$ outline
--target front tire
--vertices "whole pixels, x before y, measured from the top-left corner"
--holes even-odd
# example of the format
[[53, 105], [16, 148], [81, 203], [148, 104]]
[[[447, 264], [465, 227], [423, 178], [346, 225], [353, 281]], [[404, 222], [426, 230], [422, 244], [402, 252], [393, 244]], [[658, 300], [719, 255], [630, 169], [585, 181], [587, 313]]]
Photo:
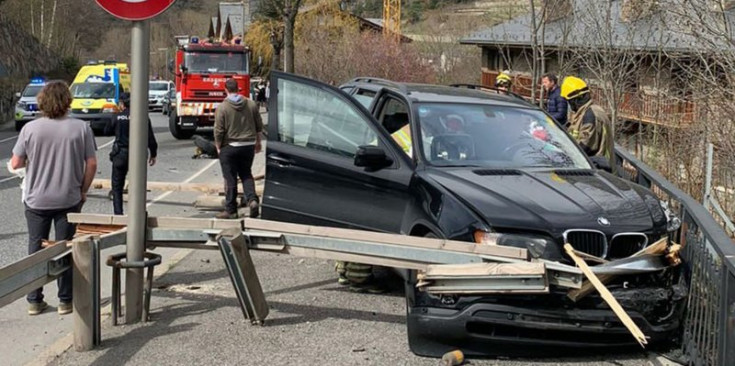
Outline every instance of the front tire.
[[190, 139], [194, 134], [196, 130], [186, 130], [182, 129], [178, 123], [178, 117], [175, 112], [172, 111], [169, 115], [169, 127], [170, 131], [174, 138], [181, 140]]

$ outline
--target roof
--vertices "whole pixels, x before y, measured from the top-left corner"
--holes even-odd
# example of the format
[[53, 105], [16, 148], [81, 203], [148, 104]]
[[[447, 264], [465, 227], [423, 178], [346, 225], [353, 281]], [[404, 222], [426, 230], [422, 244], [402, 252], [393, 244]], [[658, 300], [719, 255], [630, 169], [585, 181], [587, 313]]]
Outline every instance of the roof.
[[[621, 18], [622, 0], [571, 0], [573, 13], [564, 18], [547, 23], [543, 35], [543, 42], [546, 47], [580, 47], [601, 46], [624, 49], [678, 51], [683, 52], [730, 49], [735, 50], [731, 42], [724, 39], [718, 39], [700, 25], [704, 22], [711, 24], [721, 24], [723, 18], [727, 24], [731, 39], [735, 37], [735, 10], [731, 9], [719, 13], [694, 9], [691, 0], [658, 0], [659, 10], [646, 17], [633, 21], [625, 21]], [[459, 41], [463, 44], [518, 46], [528, 46], [532, 45], [531, 17], [529, 13], [489, 28], [472, 33]], [[600, 29], [613, 29], [610, 33], [600, 31]], [[609, 14], [609, 23], [605, 20]], [[542, 37], [541, 31], [537, 37]]]
[[243, 22], [243, 17], [244, 5], [240, 2], [235, 3], [231, 2], [224, 2], [219, 4], [219, 8], [218, 13], [221, 24], [219, 31], [219, 37], [223, 39], [226, 35], [227, 25], [229, 23], [232, 35], [244, 35]]
[[432, 84], [405, 83], [376, 78], [367, 78], [363, 77], [354, 79], [342, 85], [367, 86], [368, 89], [377, 90], [383, 87], [398, 91], [407, 97], [416, 102], [456, 103], [497, 104], [527, 107], [528, 105], [526, 101], [520, 98], [508, 95], [461, 87], [456, 87]]

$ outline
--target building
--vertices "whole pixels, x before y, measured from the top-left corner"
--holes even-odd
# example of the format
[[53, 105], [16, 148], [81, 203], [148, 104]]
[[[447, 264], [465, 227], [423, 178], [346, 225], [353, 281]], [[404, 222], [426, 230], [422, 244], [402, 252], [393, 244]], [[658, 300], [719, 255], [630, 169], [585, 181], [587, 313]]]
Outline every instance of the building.
[[[545, 0], [537, 14], [545, 14], [545, 19], [537, 16], [536, 39], [534, 43], [533, 16], [528, 14], [471, 34], [461, 40], [462, 44], [482, 47], [482, 84], [493, 85], [498, 72], [511, 69], [515, 78], [514, 92], [526, 96], [531, 96], [532, 75], [540, 76], [540, 60], [534, 72], [534, 49], [543, 48], [544, 70], [554, 72], [560, 76], [574, 74], [590, 81], [593, 97], [603, 106], [608, 105], [602, 102], [611, 81], [600, 79], [600, 74], [614, 75], [614, 70], [593, 70], [588, 60], [610, 60], [610, 68], [626, 63], [626, 69], [620, 71], [617, 75], [625, 80], [617, 113], [618, 119], [679, 127], [688, 125], [696, 120], [698, 112], [696, 103], [687, 87], [687, 75], [685, 63], [714, 50], [733, 50], [733, 44], [727, 40], [735, 38], [735, 0]], [[718, 39], [701, 31], [701, 22], [722, 23], [730, 34]]]

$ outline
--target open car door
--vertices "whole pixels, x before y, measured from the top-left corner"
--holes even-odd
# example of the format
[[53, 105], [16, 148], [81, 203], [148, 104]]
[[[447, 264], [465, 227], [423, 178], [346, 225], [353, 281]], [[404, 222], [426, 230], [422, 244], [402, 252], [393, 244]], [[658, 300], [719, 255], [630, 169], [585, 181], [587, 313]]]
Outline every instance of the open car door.
[[409, 196], [408, 187], [413, 171], [412, 165], [403, 151], [396, 151], [387, 132], [380, 127], [370, 113], [358, 102], [339, 89], [310, 79], [274, 71], [271, 75], [271, 97], [269, 102], [268, 139], [266, 150], [266, 173], [262, 217], [267, 219], [308, 224], [354, 228], [390, 232], [399, 232]]

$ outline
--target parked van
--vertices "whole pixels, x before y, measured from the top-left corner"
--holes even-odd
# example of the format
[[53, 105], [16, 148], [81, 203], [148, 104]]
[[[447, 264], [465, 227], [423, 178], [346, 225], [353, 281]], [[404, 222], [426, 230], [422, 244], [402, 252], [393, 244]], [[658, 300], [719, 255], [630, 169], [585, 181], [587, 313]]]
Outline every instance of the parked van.
[[95, 132], [104, 132], [112, 123], [118, 112], [118, 104], [121, 93], [130, 91], [130, 73], [127, 64], [110, 61], [89, 64], [82, 67], [75, 78], [71, 86], [71, 91], [73, 98], [72, 107], [72, 117], [87, 121]]

